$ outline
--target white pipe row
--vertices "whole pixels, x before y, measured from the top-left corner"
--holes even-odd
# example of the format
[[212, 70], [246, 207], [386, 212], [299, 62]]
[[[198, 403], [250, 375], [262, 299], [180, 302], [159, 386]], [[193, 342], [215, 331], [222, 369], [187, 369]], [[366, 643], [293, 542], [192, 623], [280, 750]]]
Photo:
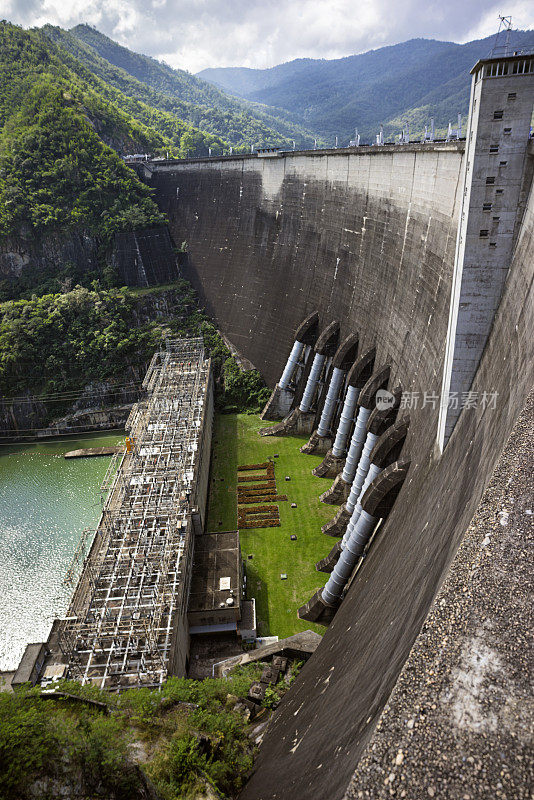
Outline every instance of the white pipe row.
[[322, 599], [327, 603], [334, 604], [341, 596], [347, 581], [351, 574], [358, 559], [361, 555], [377, 520], [372, 516], [362, 509], [357, 523], [353, 530], [345, 548], [341, 553], [339, 559], [322, 592]]
[[316, 353], [312, 365], [308, 378], [304, 393], [299, 407], [301, 412], [308, 412], [311, 406], [316, 387], [318, 383], [326, 356], [323, 354]]
[[352, 513], [356, 505], [369, 470], [370, 462], [370, 454], [378, 437], [370, 431], [367, 435], [363, 449], [356, 472], [346, 504], [347, 510]]
[[345, 372], [336, 367], [333, 370], [328, 390], [317, 431], [318, 435], [322, 437], [326, 436], [330, 430], [330, 426], [335, 410], [340, 389], [343, 383], [345, 376]]
[[359, 388], [353, 386], [349, 386], [346, 395], [337, 430], [332, 452], [334, 456], [341, 457], [345, 452], [348, 437], [351, 425], [353, 421], [358, 397], [360, 392]]
[[370, 464], [364, 481], [363, 482], [361, 489], [346, 530], [341, 543], [342, 549], [345, 548], [363, 510], [362, 507], [361, 502], [368, 487], [374, 479], [382, 470], [381, 468], [374, 464]]
[[279, 382], [279, 387], [284, 390], [288, 388], [294, 370], [298, 363], [304, 347], [304, 343], [297, 341], [295, 341]]
[[361, 406], [359, 410], [348, 453], [342, 474], [342, 478], [345, 483], [351, 484], [354, 479], [366, 436], [366, 427], [368, 419], [371, 413], [371, 409], [368, 409]]

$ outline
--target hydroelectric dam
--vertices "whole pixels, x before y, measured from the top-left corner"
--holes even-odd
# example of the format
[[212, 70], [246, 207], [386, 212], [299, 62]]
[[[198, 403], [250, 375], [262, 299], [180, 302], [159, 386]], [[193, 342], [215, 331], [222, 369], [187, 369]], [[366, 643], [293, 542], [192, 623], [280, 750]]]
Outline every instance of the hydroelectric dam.
[[[317, 490], [331, 503], [337, 547], [319, 568], [330, 573], [329, 592], [317, 590], [299, 614], [327, 625], [324, 638], [269, 726], [243, 800], [297, 796], [299, 800], [349, 797], [484, 797], [484, 774], [502, 749], [521, 751], [524, 735], [502, 713], [487, 727], [458, 723], [445, 693], [435, 693], [426, 711], [417, 692], [417, 675], [411, 660], [421, 640], [420, 632], [459, 547], [532, 386], [534, 233], [534, 143], [530, 135], [534, 92], [534, 58], [520, 55], [482, 60], [473, 68], [470, 113], [465, 141], [416, 143], [302, 152], [266, 152], [253, 155], [143, 164], [136, 167], [167, 215], [175, 245], [185, 242], [188, 256], [182, 270], [229, 341], [261, 371], [274, 393], [263, 417], [279, 421], [279, 430], [309, 432], [308, 451], [326, 455]], [[480, 794], [462, 793], [460, 785], [440, 791], [441, 747], [420, 754], [399, 736], [384, 744], [389, 730], [417, 732], [430, 708], [438, 709], [441, 742], [469, 736], [481, 746]], [[483, 654], [494, 653], [515, 704], [522, 705], [513, 671], [498, 653], [499, 629], [489, 610], [480, 630], [475, 626], [463, 634]], [[358, 534], [376, 537], [354, 581], [350, 577], [354, 539], [345, 537], [351, 523]], [[416, 687], [410, 701], [391, 706], [393, 689], [407, 673]], [[412, 770], [412, 786], [395, 783], [396, 769], [403, 763]], [[476, 709], [485, 672], [468, 696]], [[500, 738], [494, 748], [482, 748], [483, 737]], [[447, 636], [437, 648], [447, 658]], [[376, 410], [379, 391], [386, 404]], [[449, 647], [456, 629], [450, 622]]]
[[[250, 728], [260, 750], [239, 800], [338, 800], [526, 798], [531, 782], [532, 710], [529, 682], [530, 615], [528, 542], [532, 539], [534, 251], [534, 54], [490, 56], [474, 65], [466, 138], [297, 152], [268, 148], [249, 155], [132, 163], [169, 219], [169, 225], [123, 237], [118, 266], [128, 282], [159, 283], [176, 274], [172, 245], [181, 249], [180, 267], [237, 356], [260, 370], [272, 391], [262, 413], [261, 437], [301, 435], [298, 464], [308, 461], [314, 504], [332, 512], [317, 534], [327, 545], [311, 568], [317, 587], [298, 600], [299, 623], [322, 626], [323, 638], [311, 630], [213, 664], [213, 676], [240, 659], [288, 651], [306, 664], [267, 722]], [[157, 690], [169, 677], [189, 674], [194, 636], [230, 632], [237, 649], [257, 640], [255, 598], [246, 598], [239, 530], [207, 530], [214, 403], [212, 364], [203, 340], [168, 338], [149, 366], [141, 398], [128, 415], [126, 448], [110, 465], [100, 491], [107, 494], [94, 537], [84, 530], [66, 577], [74, 590], [66, 615], [55, 620], [46, 643], [29, 643], [10, 685], [69, 677], [118, 693], [134, 686]], [[273, 455], [268, 462], [238, 468], [265, 468], [254, 488], [277, 500]], [[254, 714], [266, 688], [261, 678], [242, 706]]]

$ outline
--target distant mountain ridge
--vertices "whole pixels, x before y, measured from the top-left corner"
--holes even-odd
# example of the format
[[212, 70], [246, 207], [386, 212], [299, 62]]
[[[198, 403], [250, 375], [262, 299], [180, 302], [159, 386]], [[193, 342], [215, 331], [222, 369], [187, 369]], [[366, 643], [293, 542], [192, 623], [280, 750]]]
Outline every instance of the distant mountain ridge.
[[[344, 144], [351, 137], [356, 126], [364, 139], [372, 140], [382, 123], [386, 137], [399, 132], [404, 120], [408, 121], [413, 132], [419, 134], [432, 116], [438, 129], [446, 129], [449, 120], [455, 121], [457, 113], [467, 114], [469, 98], [469, 71], [479, 58], [487, 56], [495, 42], [495, 36], [462, 44], [427, 39], [416, 39], [361, 54], [333, 60], [301, 59], [284, 63], [268, 69], [216, 68], [202, 70], [198, 75], [225, 90], [245, 99], [288, 110], [305, 126], [315, 131], [331, 144], [336, 134]], [[534, 47], [534, 31], [512, 31], [511, 48], [515, 50]]]
[[68, 31], [48, 25], [42, 29], [56, 43], [68, 50], [90, 70], [125, 94], [168, 113], [178, 116], [189, 124], [215, 136], [220, 136], [234, 146], [247, 145], [286, 144], [293, 139], [303, 146], [311, 144], [314, 135], [294, 121], [289, 111], [263, 107], [257, 104], [231, 96], [203, 80], [183, 70], [177, 70], [148, 56], [132, 52], [87, 24], [80, 24]]

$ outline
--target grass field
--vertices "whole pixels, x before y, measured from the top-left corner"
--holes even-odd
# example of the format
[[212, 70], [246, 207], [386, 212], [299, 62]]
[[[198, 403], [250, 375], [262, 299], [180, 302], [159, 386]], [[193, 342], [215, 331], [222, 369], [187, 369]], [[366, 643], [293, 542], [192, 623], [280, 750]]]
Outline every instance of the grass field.
[[[275, 459], [275, 474], [278, 493], [288, 495], [288, 502], [279, 502], [281, 527], [241, 530], [240, 535], [241, 548], [246, 567], [248, 597], [255, 596], [259, 635], [277, 635], [282, 638], [302, 630], [311, 628], [323, 634], [325, 628], [298, 620], [297, 610], [328, 577], [315, 570], [315, 563], [330, 551], [335, 541], [321, 532], [321, 526], [333, 517], [338, 508], [318, 502], [319, 494], [331, 485], [332, 479], [320, 479], [312, 476], [311, 471], [323, 457], [304, 455], [298, 450], [307, 438], [297, 437], [260, 437], [257, 432], [264, 424], [257, 415], [226, 414], [215, 416], [208, 521], [208, 531], [235, 530], [237, 522], [236, 493], [238, 464], [259, 463], [278, 453], [279, 457]], [[287, 573], [287, 580], [280, 580], [280, 573]], [[289, 540], [292, 533], [297, 535], [297, 541]], [[297, 508], [291, 509], [291, 502], [297, 503]], [[286, 482], [285, 475], [292, 479]]]

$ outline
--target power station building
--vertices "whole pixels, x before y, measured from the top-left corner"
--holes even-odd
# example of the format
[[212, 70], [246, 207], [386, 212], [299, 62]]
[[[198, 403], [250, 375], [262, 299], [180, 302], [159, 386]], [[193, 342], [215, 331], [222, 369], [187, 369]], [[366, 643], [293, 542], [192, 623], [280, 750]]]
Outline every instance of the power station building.
[[[202, 538], [205, 526], [213, 413], [213, 382], [210, 361], [205, 353], [202, 339], [184, 340], [167, 340], [165, 349], [155, 354], [143, 383], [148, 398], [133, 407], [126, 426], [128, 436], [125, 454], [112, 480], [100, 522], [65, 619], [56, 622], [57, 654], [68, 663], [72, 677], [104, 688], [117, 689], [140, 685], [159, 686], [169, 674], [185, 676], [189, 652], [189, 629], [187, 615], [196, 537]], [[233, 603], [239, 608], [239, 597]]]

